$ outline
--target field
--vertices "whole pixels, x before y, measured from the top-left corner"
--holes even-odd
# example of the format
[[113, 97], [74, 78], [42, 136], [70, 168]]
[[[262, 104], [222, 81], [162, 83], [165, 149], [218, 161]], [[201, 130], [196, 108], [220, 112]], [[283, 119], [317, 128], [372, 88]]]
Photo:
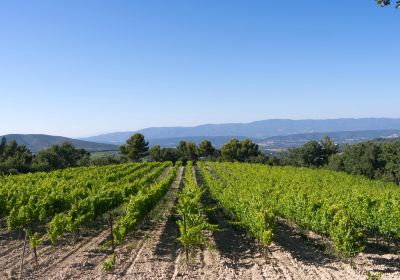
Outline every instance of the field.
[[0, 279], [280, 279], [400, 279], [400, 258], [399, 249], [400, 227], [400, 189], [396, 185], [328, 171], [286, 167], [270, 167], [254, 164], [198, 162], [196, 166], [189, 163], [184, 167], [170, 163], [142, 163], [68, 169], [52, 172], [0, 177]]

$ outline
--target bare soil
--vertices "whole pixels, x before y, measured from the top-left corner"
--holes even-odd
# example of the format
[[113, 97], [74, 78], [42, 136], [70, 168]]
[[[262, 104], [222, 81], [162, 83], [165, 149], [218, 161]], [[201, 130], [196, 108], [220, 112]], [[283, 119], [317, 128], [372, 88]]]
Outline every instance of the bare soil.
[[218, 207], [210, 215], [210, 221], [219, 225], [220, 231], [208, 234], [208, 238], [213, 248], [200, 248], [190, 257], [190, 262], [186, 263], [185, 255], [177, 239], [179, 232], [176, 222], [177, 218], [174, 209], [177, 195], [181, 187], [183, 168], [166, 196], [152, 213], [147, 221], [122, 245], [117, 247], [116, 253], [117, 259], [114, 269], [107, 273], [102, 270], [103, 262], [111, 253], [109, 249], [101, 249], [103, 244], [109, 239], [109, 228], [104, 228], [87, 232], [86, 236], [75, 242], [65, 240], [53, 247], [48, 241], [38, 247], [39, 267], [35, 266], [32, 252], [27, 248], [26, 262], [23, 274], [19, 276], [19, 263], [23, 245], [23, 236], [0, 231], [0, 279], [148, 279], [312, 279], [366, 279], [369, 271], [373, 276], [382, 273], [381, 279], [400, 279], [400, 256], [393, 254], [380, 254], [372, 250], [359, 255], [351, 262], [328, 254], [311, 238], [306, 238], [292, 227], [282, 224], [278, 225], [274, 241], [267, 257], [257, 243], [243, 231], [232, 226], [223, 211], [210, 200], [206, 200], [210, 207]]

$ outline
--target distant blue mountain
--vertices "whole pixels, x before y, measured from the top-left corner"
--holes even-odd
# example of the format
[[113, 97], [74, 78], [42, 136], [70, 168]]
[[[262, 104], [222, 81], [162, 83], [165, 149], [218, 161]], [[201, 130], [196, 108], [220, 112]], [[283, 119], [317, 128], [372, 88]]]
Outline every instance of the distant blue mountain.
[[150, 142], [161, 139], [186, 138], [194, 137], [196, 138], [225, 137], [237, 137], [237, 135], [254, 139], [264, 139], [275, 136], [285, 136], [295, 134], [324, 133], [330, 132], [351, 131], [394, 130], [400, 130], [400, 119], [382, 118], [361, 118], [357, 119], [346, 118], [342, 119], [308, 120], [273, 119], [246, 123], [209, 124], [191, 127], [157, 127], [147, 128], [136, 131], [119, 132], [100, 135], [81, 139], [84, 140], [101, 143], [122, 144], [133, 134], [137, 132], [143, 133]]

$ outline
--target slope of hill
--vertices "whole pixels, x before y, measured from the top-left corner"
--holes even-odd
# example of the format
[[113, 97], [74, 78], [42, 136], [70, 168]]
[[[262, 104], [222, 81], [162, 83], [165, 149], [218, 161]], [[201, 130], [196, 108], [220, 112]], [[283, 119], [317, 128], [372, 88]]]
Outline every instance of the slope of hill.
[[334, 142], [340, 145], [353, 144], [365, 141], [380, 139], [379, 141], [387, 141], [396, 137], [400, 134], [400, 130], [368, 130], [366, 131], [347, 131], [329, 132], [315, 133], [297, 134], [281, 136], [276, 136], [272, 137], [262, 140], [256, 141], [262, 149], [282, 149], [301, 146], [307, 142], [313, 140], [319, 141], [321, 139], [325, 136], [329, 136]]
[[[343, 131], [357, 131], [380, 130], [400, 130], [400, 119], [378, 118], [369, 118], [351, 119], [346, 119], [307, 120], [298, 120], [278, 119], [258, 121], [250, 123], [211, 124], [190, 127], [161, 127], [147, 128], [137, 131], [144, 134], [147, 139], [181, 138], [190, 137], [209, 137], [220, 136], [231, 137], [239, 135], [255, 139], [263, 139], [275, 136], [282, 136], [294, 134], [321, 133]], [[100, 135], [81, 139], [84, 140], [103, 143], [121, 144], [125, 142], [135, 131], [129, 131], [127, 132], [119, 132]]]
[[54, 136], [39, 134], [10, 134], [3, 136], [8, 140], [6, 141], [15, 140], [19, 144], [23, 144], [27, 146], [31, 151], [35, 153], [40, 150], [48, 148], [53, 145], [60, 144], [65, 142], [69, 142], [77, 148], [83, 148], [90, 152], [117, 150], [120, 148], [117, 145], [98, 143], [80, 140], [64, 137], [58, 136]]

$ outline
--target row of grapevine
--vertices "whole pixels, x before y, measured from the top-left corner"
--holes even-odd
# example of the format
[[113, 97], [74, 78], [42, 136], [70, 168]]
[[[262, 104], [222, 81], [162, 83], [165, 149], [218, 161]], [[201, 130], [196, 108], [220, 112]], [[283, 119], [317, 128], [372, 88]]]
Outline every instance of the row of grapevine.
[[180, 218], [178, 221], [180, 236], [178, 239], [185, 248], [186, 260], [189, 261], [189, 253], [193, 250], [195, 246], [204, 245], [209, 245], [204, 235], [206, 230], [210, 230], [213, 231], [217, 229], [217, 226], [208, 223], [205, 215], [203, 206], [201, 202], [204, 191], [199, 186], [196, 181], [192, 162], [188, 162], [185, 171], [185, 177], [183, 189], [179, 195], [176, 210]]
[[130, 197], [123, 207], [123, 214], [116, 223], [116, 227], [113, 231], [113, 235], [116, 241], [120, 243], [125, 239], [127, 234], [134, 229], [137, 225], [155, 206], [163, 196], [164, 196], [175, 179], [178, 171], [182, 165], [178, 162], [174, 167], [169, 170], [165, 177], [160, 180], [155, 182], [146, 188], [142, 188], [138, 194]]
[[269, 214], [273, 213], [302, 227], [316, 232], [331, 238], [338, 252], [347, 256], [353, 256], [362, 250], [366, 237], [373, 235], [379, 235], [389, 239], [394, 238], [400, 238], [400, 188], [396, 185], [379, 181], [373, 181], [361, 177], [323, 170], [313, 170], [304, 168], [284, 167], [269, 167], [264, 165], [232, 163], [202, 163], [201, 169], [207, 185], [214, 196], [230, 211], [259, 239], [269, 241]]
[[127, 164], [114, 166], [78, 168], [52, 172], [46, 174], [41, 173], [2, 177], [0, 181], [0, 210], [1, 216], [6, 218], [9, 230], [25, 230], [25, 240], [24, 251], [28, 239], [37, 260], [36, 247], [44, 238], [43, 233], [45, 229], [53, 242], [67, 231], [75, 231], [81, 227], [123, 204], [135, 195], [152, 184], [171, 163], [142, 163], [138, 164]]
[[59, 207], [63, 207], [67, 198], [70, 194], [73, 196], [81, 196], [95, 187], [101, 185], [117, 180], [129, 174], [142, 167], [142, 165], [136, 164], [134, 165], [123, 165], [93, 168], [94, 167], [67, 169], [46, 173], [41, 173], [27, 174], [15, 176], [7, 176], [1, 177], [0, 186], [0, 217], [8, 216], [16, 204], [27, 204], [31, 196], [39, 197], [44, 197], [51, 196], [58, 200]]
[[50, 239], [53, 243], [67, 231], [72, 232], [78, 230], [81, 226], [96, 220], [99, 217], [120, 206], [132, 196], [136, 195], [141, 189], [145, 189], [157, 179], [161, 174], [171, 163], [164, 163], [158, 166], [153, 164], [149, 164], [138, 171], [116, 182], [98, 188], [88, 196], [74, 201], [69, 210], [55, 215], [48, 224], [47, 231]]
[[154, 208], [165, 195], [176, 178], [177, 173], [180, 168], [180, 163], [177, 163], [174, 168], [170, 168], [164, 178], [157, 180], [147, 187], [143, 188], [135, 195], [131, 196], [127, 202], [123, 206], [122, 215], [118, 217], [116, 224], [114, 226], [114, 220], [110, 212], [110, 230], [112, 251], [113, 253], [103, 264], [103, 271], [109, 271], [114, 266], [116, 261], [115, 246], [122, 243], [128, 234], [136, 228]]
[[[242, 180], [238, 176], [234, 176], [230, 178], [225, 178], [231, 174], [220, 172], [218, 175], [220, 179], [217, 179], [206, 169], [204, 164], [200, 163], [201, 169], [200, 170], [205, 185], [209, 190], [212, 196], [225, 210], [229, 215], [237, 221], [236, 223], [242, 227], [246, 228], [261, 244], [264, 248], [266, 253], [268, 252], [268, 248], [272, 242], [275, 224], [275, 217], [273, 209], [264, 203], [262, 195], [252, 188], [252, 185]], [[217, 166], [212, 165], [214, 170]], [[247, 186], [242, 186], [243, 182]]]

